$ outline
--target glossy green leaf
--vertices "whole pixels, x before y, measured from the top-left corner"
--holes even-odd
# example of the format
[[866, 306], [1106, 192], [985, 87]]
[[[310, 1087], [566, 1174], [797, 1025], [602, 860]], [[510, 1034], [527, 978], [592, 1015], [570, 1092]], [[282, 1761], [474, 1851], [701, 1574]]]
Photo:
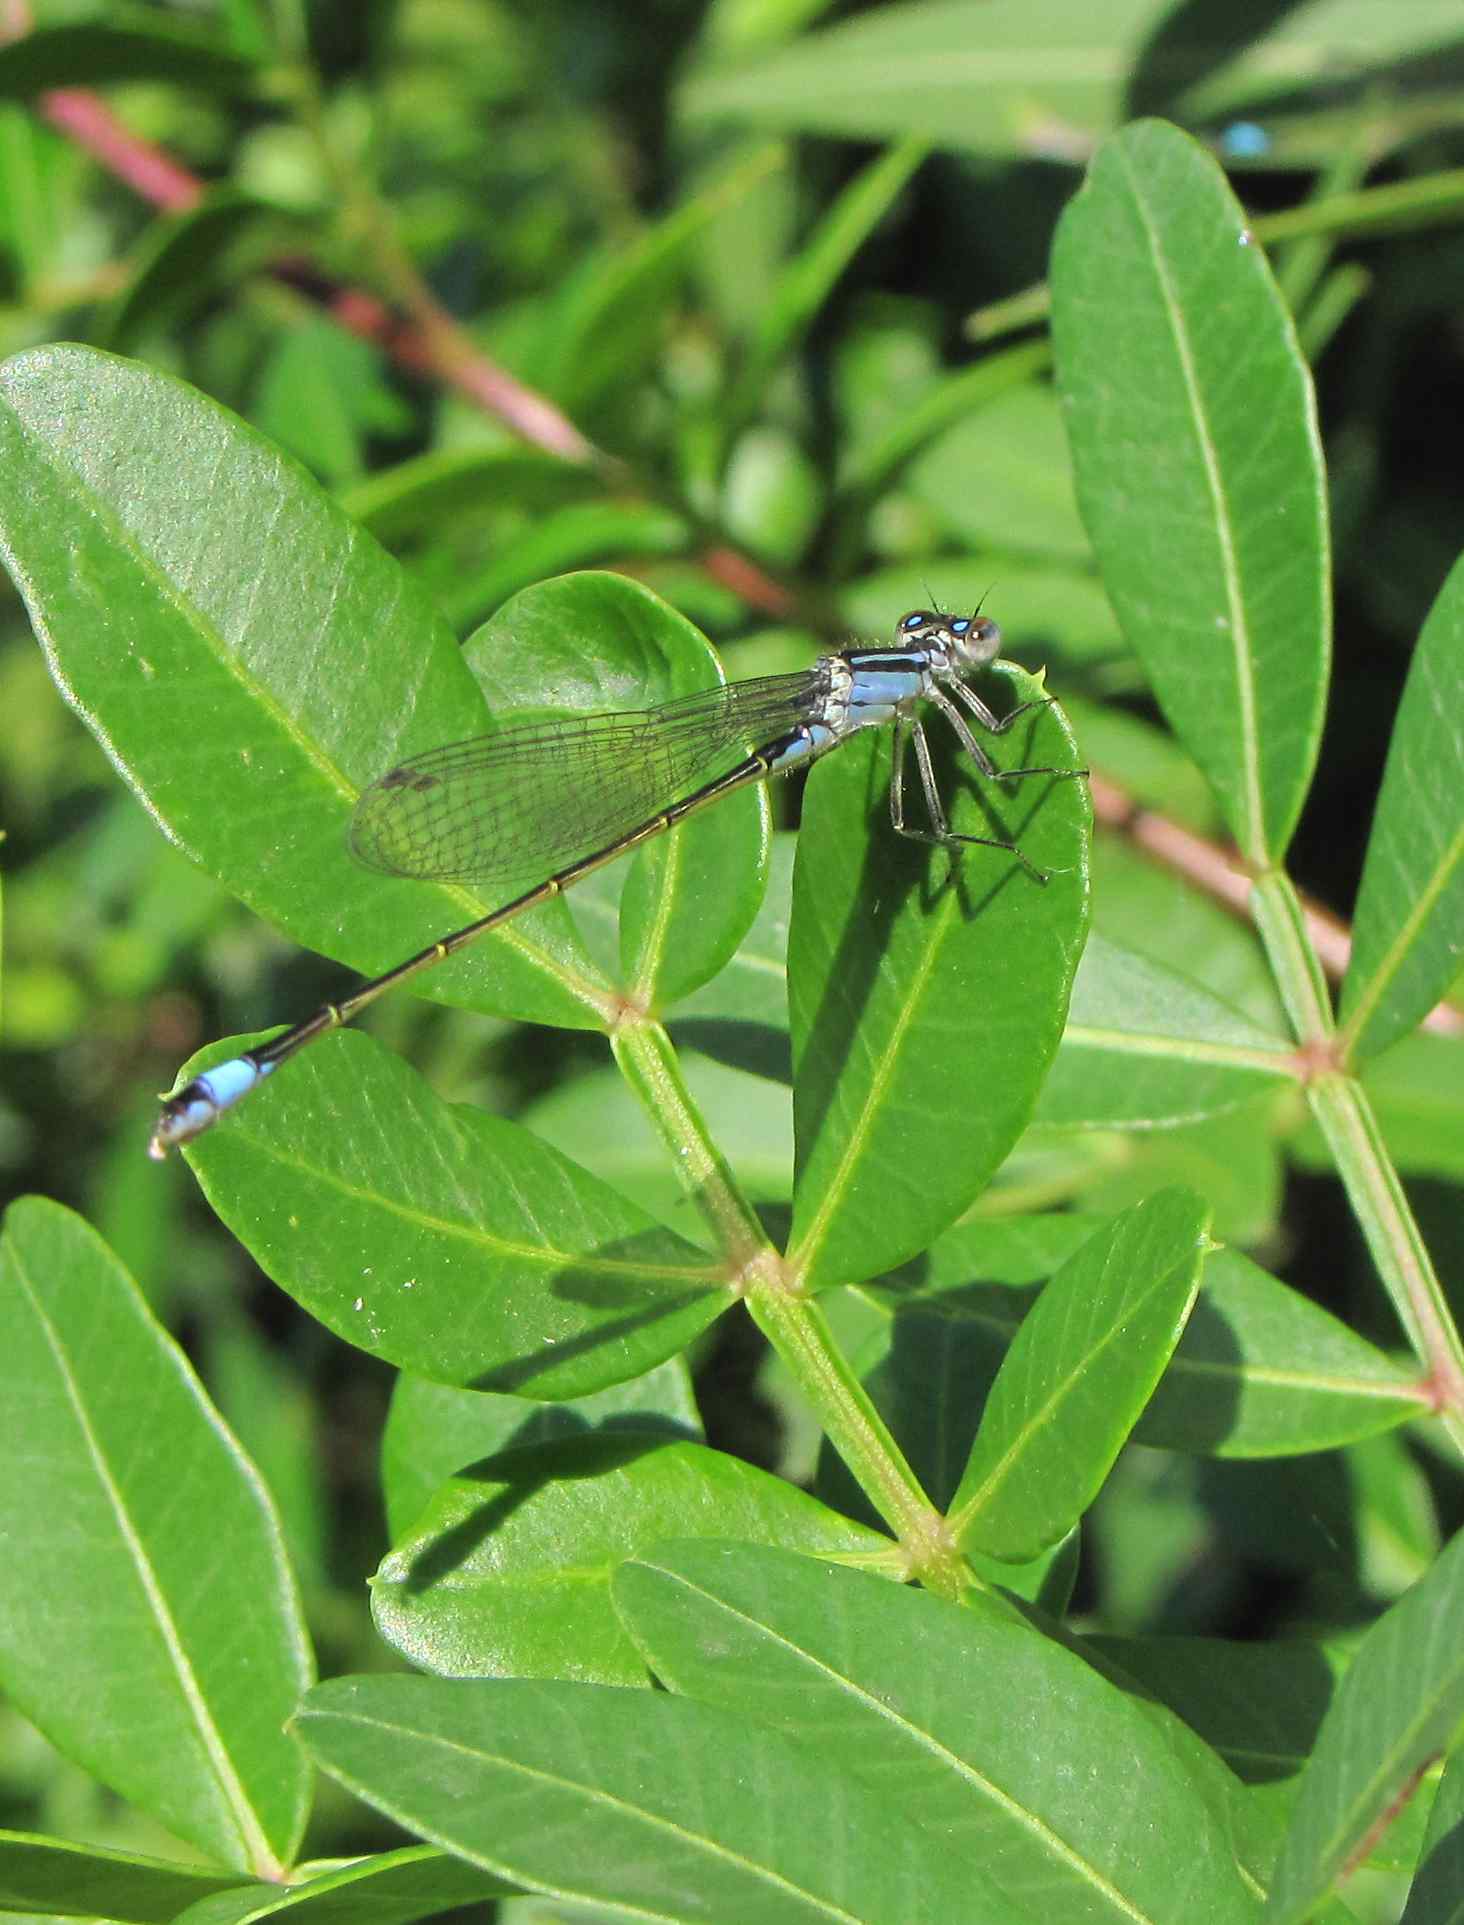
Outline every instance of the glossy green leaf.
[[669, 1017], [678, 1044], [701, 1048], [723, 1060], [792, 1082], [788, 1027], [787, 957], [797, 836], [779, 831], [770, 838], [768, 886], [757, 916], [734, 956], [713, 980], [684, 1000]]
[[1422, 1769], [1456, 1740], [1464, 1723], [1464, 1643], [1457, 1634], [1464, 1617], [1464, 1535], [1456, 1535], [1417, 1584], [1369, 1629], [1331, 1704], [1299, 1786], [1286, 1843], [1275, 1871], [1265, 1917], [1274, 1925], [1297, 1925], [1366, 1850], [1375, 1832], [1410, 1794]]
[[[993, 1320], [968, 1313], [949, 1298], [924, 1299], [900, 1309], [855, 1356], [858, 1375], [931, 1503], [947, 1509], [965, 1469], [984, 1400], [1004, 1352], [1010, 1331], [994, 1338]], [[966, 1552], [982, 1580], [1037, 1603], [1057, 1618], [1067, 1610], [1081, 1552], [1077, 1529], [1027, 1563], [1013, 1564]], [[827, 1439], [819, 1455], [816, 1494], [842, 1512], [878, 1526], [880, 1516]], [[1020, 1308], [1030, 1301], [1024, 1292]]]
[[[1275, 1457], [1336, 1447], [1417, 1418], [1427, 1407], [1427, 1392], [1416, 1371], [1394, 1360], [1237, 1251], [1221, 1248], [1205, 1256], [1201, 1291], [1177, 1349], [1133, 1432], [1136, 1440], [1161, 1448], [1225, 1457]], [[1103, 1219], [1085, 1212], [971, 1221], [948, 1232], [919, 1258], [872, 1285], [891, 1322], [868, 1359], [877, 1402], [939, 1503], [954, 1487], [951, 1459], [969, 1449], [984, 1398], [1041, 1284], [1103, 1228]]]
[[1353, 924], [1353, 951], [1341, 997], [1342, 1041], [1350, 1060], [1359, 1064], [1413, 1029], [1450, 988], [1464, 964], [1464, 728], [1464, 561], [1458, 562], [1442, 588], [1420, 634], [1394, 726]]
[[416, 1925], [452, 1908], [454, 1917], [476, 1916], [479, 1908], [495, 1897], [513, 1895], [521, 1886], [430, 1847], [411, 1847], [375, 1854], [309, 1878], [284, 1890], [257, 1888], [196, 1903], [173, 1921], [173, 1925], [251, 1925], [258, 1920], [288, 1915], [292, 1925]]
[[[1176, 1749], [1137, 1701], [1118, 1691], [1077, 1656], [1025, 1625], [846, 1571], [746, 1545], [677, 1543], [623, 1568], [615, 1580], [615, 1599], [653, 1670], [678, 1694], [757, 1718], [810, 1742], [897, 1811], [935, 1857], [981, 1869], [1000, 1889], [1007, 1918], [1056, 1919], [1075, 1925], [1192, 1918], [1242, 1921], [1257, 1915], [1221, 1831]], [[1156, 1838], [1184, 1839], [1183, 1853], [1155, 1850]]]
[[213, 1871], [36, 1834], [0, 1830], [0, 1914], [18, 1912], [107, 1918], [137, 1925], [170, 1925], [182, 1909], [209, 1895], [238, 1888], [240, 1880]]
[[1146, 666], [1164, 712], [1213, 785], [1241, 853], [1259, 867], [1281, 859], [1308, 790], [1320, 735], [1329, 661], [1328, 543], [1323, 472], [1309, 375], [1270, 269], [1219, 169], [1192, 141], [1161, 122], [1140, 122], [1106, 144], [1060, 223], [1052, 263], [1054, 341], [1082, 512], [1125, 635]]
[[387, 1556], [373, 1580], [373, 1609], [381, 1634], [416, 1666], [443, 1674], [577, 1678], [622, 1685], [644, 1683], [644, 1666], [611, 1607], [609, 1585], [618, 1566], [668, 1537], [735, 1536], [827, 1558], [866, 1558], [889, 1549], [888, 1538], [823, 1506], [780, 1478], [699, 1444], [603, 1431], [501, 1453], [447, 1480], [402, 1542]]
[[1246, 1101], [1268, 1089], [1297, 1087], [1293, 1048], [1287, 1039], [1266, 1032], [1181, 975], [1093, 934], [1077, 971], [1061, 1049], [1039, 1098], [1034, 1121], [1067, 1127], [1144, 1128], [1193, 1122]]
[[0, 98], [29, 99], [47, 90], [153, 80], [216, 92], [239, 93], [249, 85], [256, 69], [216, 35], [150, 8], [111, 3], [110, 18], [40, 27], [12, 39], [0, 49]]
[[1283, 1169], [1277, 1141], [1274, 1099], [1265, 1099], [1212, 1116], [1203, 1122], [1166, 1129], [1118, 1134], [1039, 1132], [1053, 1144], [1086, 1143], [1103, 1152], [1075, 1180], [1075, 1194], [1083, 1208], [1113, 1216], [1166, 1186], [1177, 1183], [1204, 1196], [1212, 1210], [1212, 1233], [1217, 1240], [1238, 1247], [1252, 1246], [1278, 1233], [1283, 1197]]
[[[639, 709], [715, 687], [723, 680], [720, 664], [702, 633], [650, 591], [618, 574], [588, 571], [526, 588], [464, 643], [464, 659], [501, 703], [574, 713]], [[755, 782], [648, 843], [625, 865], [621, 912], [621, 985], [640, 1006], [654, 1008], [673, 1002], [711, 978], [733, 954], [754, 920], [766, 881], [769, 807], [765, 784]], [[678, 797], [658, 794], [648, 814]]]
[[678, 1357], [639, 1377], [576, 1400], [548, 1404], [514, 1396], [458, 1389], [404, 1373], [395, 1385], [382, 1442], [382, 1480], [389, 1536], [395, 1541], [404, 1535], [434, 1492], [452, 1473], [499, 1451], [599, 1430], [648, 1433], [673, 1438], [700, 1438], [700, 1424], [686, 1363]]
[[[1003, 849], [967, 847], [958, 859], [894, 834], [889, 815], [890, 743], [870, 730], [815, 768], [806, 793], [789, 948], [789, 992], [794, 1056], [797, 1168], [791, 1260], [813, 1286], [861, 1280], [909, 1257], [973, 1201], [1027, 1123], [1045, 1070], [1057, 1048], [1088, 915], [1086, 848], [1091, 806], [1083, 780], [1039, 775], [999, 789], [963, 766], [952, 735], [935, 716], [930, 731], [938, 787], [957, 832], [1014, 839], [1050, 878], [1044, 887]], [[999, 766], [1075, 768], [1081, 757], [1058, 711], [1048, 706], [988, 740]], [[986, 681], [999, 710], [1041, 695], [1035, 680], [1006, 664]], [[918, 784], [907, 769], [910, 818], [921, 824]]]
[[574, 1397], [641, 1373], [679, 1350], [719, 1315], [730, 1300], [708, 1258], [515, 1123], [439, 1100], [414, 1072], [365, 1036], [347, 1031], [316, 1044], [269, 1092], [188, 1148], [187, 1155], [213, 1208], [270, 1276], [345, 1341], [438, 1382], [547, 1398]]
[[[221, 1864], [267, 1877], [289, 1862], [304, 1826], [307, 1786], [301, 1760], [281, 1729], [312, 1674], [306, 1638], [274, 1511], [255, 1473], [209, 1404], [181, 1352], [153, 1320], [136, 1288], [94, 1232], [58, 1205], [32, 1197], [10, 1207], [0, 1248], [0, 1313], [7, 1384], [0, 1401], [0, 1462], [5, 1466], [0, 1537], [14, 1546], [33, 1546], [0, 1592], [0, 1677], [14, 1702], [68, 1755]], [[208, 1556], [200, 1560], [199, 1524], [207, 1518]]]
[[[344, 837], [358, 791], [405, 756], [482, 732], [488, 713], [454, 640], [407, 575], [337, 510], [305, 474], [234, 417], [182, 384], [135, 364], [79, 347], [32, 350], [0, 369], [0, 448], [11, 485], [0, 505], [0, 549], [25, 598], [57, 683], [162, 827], [197, 862], [297, 940], [367, 971], [383, 970], [494, 905], [463, 887], [384, 878], [351, 861]], [[605, 986], [588, 967], [563, 904], [549, 904], [422, 978], [424, 995], [587, 1028], [602, 1020]]]
[[528, 1888], [632, 1917], [714, 1925], [744, 1920], [762, 1925], [827, 1925], [832, 1918], [899, 1925], [921, 1917], [960, 1919], [963, 1925], [1013, 1925], [1009, 1909], [995, 1909], [980, 1871], [928, 1849], [901, 1817], [824, 1755], [739, 1715], [669, 1695], [551, 1681], [339, 1678], [311, 1693], [295, 1725], [302, 1742], [326, 1771], [406, 1828]]
[[1195, 1300], [1206, 1239], [1208, 1208], [1192, 1191], [1173, 1189], [1156, 1193], [1089, 1239], [1051, 1279], [1014, 1340], [993, 1385], [974, 1447], [949, 1515], [961, 1541], [992, 1556], [1027, 1561], [1069, 1531], [1095, 1496], [1179, 1341]]
[[1430, 1396], [1415, 1371], [1353, 1333], [1345, 1324], [1235, 1250], [1221, 1249], [1206, 1256], [1201, 1294], [1173, 1359], [1134, 1431], [1135, 1440], [1158, 1447], [1225, 1457], [1281, 1457], [1339, 1447], [1417, 1419], [1425, 1413]]

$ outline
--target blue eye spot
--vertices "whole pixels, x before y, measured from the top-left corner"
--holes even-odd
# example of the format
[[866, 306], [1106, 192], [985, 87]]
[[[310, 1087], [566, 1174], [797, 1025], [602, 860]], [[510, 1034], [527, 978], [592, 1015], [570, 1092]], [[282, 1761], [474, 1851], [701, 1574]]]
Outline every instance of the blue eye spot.
[[909, 631], [924, 625], [928, 618], [923, 611], [914, 611], [906, 616], [901, 623], [902, 629]]
[[960, 617], [953, 620], [950, 624], [952, 632], [959, 635], [964, 634], [971, 628], [971, 618]]

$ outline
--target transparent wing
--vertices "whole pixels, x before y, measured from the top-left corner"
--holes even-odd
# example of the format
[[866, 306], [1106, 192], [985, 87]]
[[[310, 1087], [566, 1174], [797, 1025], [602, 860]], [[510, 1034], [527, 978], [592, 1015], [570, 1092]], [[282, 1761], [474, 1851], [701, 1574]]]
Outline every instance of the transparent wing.
[[391, 769], [362, 793], [353, 816], [349, 845], [359, 862], [388, 874], [443, 881], [499, 882], [540, 876], [613, 843], [740, 759], [741, 755], [786, 733], [819, 708], [823, 681], [813, 672], [752, 679], [702, 691], [652, 710], [591, 714], [520, 726], [426, 752]]

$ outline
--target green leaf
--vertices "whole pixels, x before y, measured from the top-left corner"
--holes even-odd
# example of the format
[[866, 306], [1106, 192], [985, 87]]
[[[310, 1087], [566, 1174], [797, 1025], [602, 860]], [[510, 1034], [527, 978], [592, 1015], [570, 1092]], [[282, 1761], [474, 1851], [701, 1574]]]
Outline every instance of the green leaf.
[[437, 1099], [421, 1077], [366, 1037], [347, 1030], [316, 1045], [269, 1092], [187, 1148], [188, 1157], [213, 1208], [271, 1277], [345, 1341], [438, 1382], [553, 1399], [578, 1396], [643, 1372], [676, 1352], [725, 1310], [730, 1300], [708, 1258], [516, 1124]]
[[903, 139], [873, 161], [833, 200], [813, 235], [788, 262], [762, 308], [757, 330], [735, 385], [721, 412], [732, 428], [744, 422], [763, 401], [770, 375], [806, 336], [838, 280], [923, 161], [929, 149], [924, 139]]
[[382, 1442], [382, 1478], [389, 1536], [396, 1542], [419, 1515], [435, 1490], [453, 1473], [496, 1452], [596, 1430], [651, 1433], [669, 1437], [700, 1438], [700, 1423], [685, 1361], [676, 1357], [642, 1376], [579, 1399], [550, 1404], [513, 1396], [458, 1389], [403, 1373], [394, 1389]]
[[382, 350], [323, 316], [313, 316], [272, 342], [256, 385], [253, 414], [259, 428], [333, 487], [353, 479], [365, 469], [369, 435], [403, 435], [414, 425], [410, 410], [388, 385]]
[[[1168, 1367], [1134, 1429], [1135, 1439], [1155, 1447], [1225, 1457], [1283, 1457], [1340, 1446], [1417, 1418], [1427, 1409], [1428, 1394], [1415, 1369], [1400, 1364], [1237, 1251], [1223, 1249], [1206, 1255], [1199, 1297]], [[1097, 1215], [1069, 1214], [972, 1221], [948, 1232], [919, 1258], [870, 1286], [891, 1321], [861, 1364], [872, 1369], [877, 1402], [938, 1503], [945, 1504], [976, 1431], [979, 1408], [1037, 1294], [1037, 1289], [1104, 1227]]]
[[1257, 867], [1280, 861], [1306, 795], [1318, 747], [1329, 662], [1328, 543], [1323, 472], [1309, 375], [1270, 269], [1218, 167], [1193, 142], [1161, 122], [1141, 122], [1106, 144], [1059, 225], [1052, 265], [1054, 341], [1082, 512], [1125, 635], [1143, 660], [1167, 718], [1210, 779], [1240, 850]]
[[1464, 1614], [1464, 1532], [1448, 1544], [1424, 1577], [1370, 1628], [1334, 1698], [1300, 1782], [1287, 1839], [1275, 1872], [1265, 1916], [1271, 1925], [1297, 1925], [1364, 1853], [1378, 1829], [1412, 1792], [1425, 1765], [1455, 1743], [1464, 1720], [1464, 1644], [1457, 1631]]
[[733, 958], [715, 978], [682, 1002], [669, 1018], [678, 1043], [700, 1048], [738, 1066], [758, 1069], [791, 1085], [792, 1076], [788, 1030], [787, 956], [797, 835], [787, 832], [775, 832], [770, 841], [768, 885], [757, 915]]
[[[1031, 381], [998, 396], [948, 431], [913, 464], [904, 484], [959, 544], [1052, 561], [1090, 562], [1090, 545], [1075, 503], [1060, 408], [1051, 387]], [[999, 581], [1001, 602], [1016, 607], [1021, 590], [1003, 568]], [[980, 489], [969, 485], [974, 472], [983, 477]]]
[[892, 139], [908, 134], [913, 123], [928, 142], [979, 154], [1069, 159], [1121, 120], [1133, 59], [1166, 11], [1165, 0], [1113, 0], [1100, 12], [1071, 0], [1037, 9], [1018, 0], [987, 0], [974, 20], [967, 0], [925, 0], [921, 3], [881, 8], [742, 61], [698, 70], [683, 88], [680, 105], [686, 118], [822, 132], [863, 140]]
[[628, 245], [613, 245], [574, 281], [547, 321], [546, 337], [539, 345], [534, 378], [555, 393], [578, 417], [602, 401], [608, 389], [627, 387], [641, 377], [661, 346], [671, 318], [672, 303], [712, 225], [787, 164], [787, 154], [780, 144], [765, 144], [740, 159], [722, 178], [712, 181]]
[[[687, 1239], [711, 1248], [711, 1236], [688, 1198], [687, 1190], [644, 1103], [635, 1096], [625, 1075], [608, 1070], [574, 1078], [529, 1108], [522, 1120], [545, 1142], [570, 1157]], [[758, 1204], [785, 1204], [789, 1196], [792, 1159], [792, 1107], [789, 1089], [779, 1083], [693, 1055], [678, 1064], [711, 1138], [736, 1173], [740, 1189]]]
[[1350, 1062], [1361, 1063], [1412, 1030], [1451, 987], [1464, 961], [1464, 733], [1458, 720], [1464, 709], [1464, 562], [1459, 561], [1445, 582], [1420, 634], [1394, 727], [1357, 903], [1351, 959], [1341, 998], [1341, 1039]]
[[[900, 1815], [935, 1859], [979, 1869], [999, 1886], [1005, 1919], [1057, 1919], [1079, 1925], [1146, 1919], [1247, 1920], [1257, 1909], [1240, 1880], [1226, 1839], [1175, 1747], [1142, 1707], [1057, 1643], [992, 1611], [965, 1608], [852, 1571], [831, 1570], [775, 1552], [726, 1543], [674, 1544], [620, 1570], [615, 1599], [654, 1671], [678, 1694], [761, 1719], [792, 1736], [805, 1737]], [[1183, 1852], [1156, 1850], [1155, 1838], [1184, 1839]], [[923, 1905], [911, 1917], [944, 1916]]]
[[[253, 1469], [219, 1421], [181, 1352], [153, 1320], [134, 1284], [83, 1220], [47, 1201], [30, 1197], [11, 1206], [0, 1245], [0, 1343], [8, 1382], [0, 1401], [0, 1458], [9, 1472], [0, 1495], [0, 1540], [30, 1549], [0, 1592], [0, 1678], [17, 1705], [62, 1751], [218, 1862], [267, 1877], [289, 1863], [303, 1829], [308, 1788], [300, 1759], [281, 1729], [312, 1671], [299, 1605], [272, 1507]], [[207, 1519], [208, 1556], [200, 1558], [199, 1520]]]
[[[1200, 1123], [1156, 1131], [1128, 1132], [1121, 1136], [1044, 1131], [1037, 1134], [1051, 1146], [1093, 1145], [1093, 1169], [1078, 1174], [1075, 1185], [1083, 1208], [1113, 1215], [1172, 1183], [1203, 1194], [1212, 1210], [1212, 1233], [1216, 1239], [1243, 1248], [1276, 1236], [1281, 1215], [1283, 1170], [1275, 1134], [1274, 1099], [1265, 1099], [1218, 1114]], [[1049, 1202], [1050, 1191], [1039, 1197]]]
[[928, 1848], [901, 1817], [818, 1752], [730, 1712], [662, 1694], [550, 1681], [480, 1681], [374, 1677], [336, 1679], [311, 1694], [295, 1724], [302, 1742], [327, 1772], [408, 1829], [533, 1890], [645, 1918], [820, 1925], [837, 1918], [903, 1925], [918, 1917], [960, 1919], [963, 1925], [1012, 1925], [1010, 1910], [993, 1909], [980, 1873]]
[[291, 1925], [414, 1925], [452, 1908], [481, 1905], [492, 1898], [516, 1893], [521, 1887], [431, 1848], [413, 1847], [376, 1854], [300, 1882], [286, 1890], [257, 1888], [198, 1902], [175, 1918], [172, 1925], [253, 1925], [253, 1921], [289, 1914]]
[[[1459, 16], [1447, 0], [1413, 0], [1401, 7], [1374, 7], [1365, 0], [1313, 0], [1313, 4], [1277, 15], [1266, 32], [1246, 35], [1229, 60], [1204, 60], [1197, 83], [1185, 94], [1188, 111], [1212, 119], [1240, 113], [1278, 111], [1294, 100], [1343, 103], [1342, 111], [1353, 128], [1370, 108], [1380, 108], [1379, 91], [1389, 93], [1392, 110], [1398, 112], [1411, 89], [1431, 86], [1435, 76], [1434, 58], [1459, 44]], [[1336, 154], [1336, 135], [1327, 146], [1328, 157]]]
[[0, 1913], [20, 1912], [104, 1917], [138, 1925], [170, 1925], [182, 1909], [211, 1894], [236, 1891], [240, 1879], [217, 1872], [35, 1834], [0, 1830]]
[[[833, 515], [852, 525], [931, 443], [947, 448], [947, 431], [973, 417], [984, 424], [1001, 401], [1013, 388], [1035, 393], [1030, 377], [1046, 371], [1052, 358], [1048, 344], [1041, 340], [988, 354], [978, 362], [921, 383], [910, 402], [892, 411], [877, 429], [851, 441], [843, 448]], [[931, 490], [916, 483], [915, 490], [942, 518], [953, 504], [947, 497], [932, 501]], [[1075, 529], [1084, 557], [1087, 553], [1086, 538], [1079, 526]], [[1006, 541], [1005, 525], [997, 515], [998, 541]], [[1066, 505], [1077, 524], [1069, 485]], [[944, 588], [941, 596], [948, 606], [958, 605]], [[960, 504], [971, 503], [975, 498], [962, 489]], [[1010, 574], [1003, 573], [1003, 590], [1011, 589]], [[967, 605], [974, 605], [985, 584]], [[1014, 594], [1013, 607], [1022, 599]], [[857, 415], [850, 428], [859, 426]]]
[[1075, 979], [1062, 1046], [1038, 1102], [1034, 1122], [1067, 1127], [1141, 1128], [1192, 1122], [1243, 1103], [1264, 1090], [1298, 1086], [1294, 1050], [1288, 1041], [1264, 1031], [1183, 976], [1094, 934], [1089, 939]]
[[1205, 1637], [1128, 1637], [1094, 1634], [1083, 1641], [1095, 1658], [1117, 1668], [1178, 1714], [1247, 1784], [1265, 1784], [1294, 1777], [1305, 1763], [1345, 1665], [1339, 1650], [1295, 1637], [1261, 1643]]
[[1206, 1256], [1201, 1294], [1170, 1365], [1134, 1430], [1135, 1440], [1157, 1447], [1234, 1458], [1289, 1456], [1347, 1445], [1424, 1415], [1430, 1398], [1415, 1369], [1399, 1364], [1308, 1299], [1233, 1250], [1222, 1249]]
[[337, 496], [340, 505], [351, 518], [388, 544], [436, 532], [450, 519], [498, 508], [508, 501], [533, 514], [600, 497], [603, 485], [592, 470], [527, 447], [491, 447], [436, 450], [376, 471]]
[[[790, 1261], [816, 1287], [863, 1279], [911, 1256], [970, 1204], [1014, 1144], [1030, 1115], [1044, 1071], [1056, 1050], [1088, 917], [1086, 850], [1091, 807], [1083, 781], [1035, 775], [1019, 786], [986, 783], [957, 755], [954, 735], [935, 717], [931, 731], [937, 784], [956, 832], [1016, 839], [1031, 862], [1051, 874], [1045, 888], [1001, 848], [966, 848], [958, 858], [895, 835], [889, 817], [890, 744], [871, 730], [816, 767], [808, 784], [795, 880], [789, 963], [798, 1164]], [[1081, 759], [1058, 710], [1048, 706], [988, 741], [999, 766], [1074, 768]], [[995, 671], [1010, 687], [1007, 709], [1042, 694], [1039, 684], [1009, 664]], [[920, 826], [918, 784], [906, 770], [911, 818]]]
[[385, 1558], [373, 1581], [373, 1609], [380, 1633], [416, 1666], [444, 1674], [563, 1677], [626, 1685], [644, 1683], [644, 1666], [611, 1607], [609, 1583], [619, 1565], [667, 1537], [736, 1536], [826, 1558], [867, 1558], [889, 1550], [888, 1538], [825, 1507], [780, 1478], [699, 1444], [603, 1431], [500, 1453], [447, 1480], [402, 1542]]
[[461, 633], [494, 616], [508, 598], [554, 574], [612, 562], [625, 566], [635, 558], [673, 558], [688, 552], [693, 536], [684, 516], [652, 504], [611, 500], [591, 500], [561, 504], [536, 518], [477, 568], [457, 569], [439, 585], [444, 613], [454, 629]]
[[[0, 549], [25, 598], [58, 685], [167, 835], [293, 938], [369, 973], [383, 970], [494, 905], [463, 887], [384, 878], [351, 861], [344, 838], [359, 790], [405, 756], [482, 732], [488, 714], [454, 639], [401, 568], [353, 526], [303, 472], [235, 418], [186, 386], [138, 365], [79, 347], [32, 350], [0, 369], [0, 452], [11, 485], [0, 503]], [[588, 967], [563, 904], [551, 903], [422, 978], [424, 995], [532, 1019], [592, 1028], [601, 1021], [605, 987]]]
[[991, 1392], [964, 1477], [951, 1507], [950, 1520], [961, 1541], [991, 1556], [1025, 1562], [1067, 1533], [1095, 1496], [1179, 1341], [1196, 1296], [1209, 1212], [1198, 1195], [1178, 1188], [1159, 1192], [1128, 1211], [1084, 1244], [1050, 1281], [1008, 1351]]
[[1096, 929], [1110, 940], [1190, 977], [1274, 1037], [1288, 1032], [1285, 1012], [1253, 924], [1243, 922], [1176, 873], [1163, 870], [1125, 839], [1101, 835], [1095, 842], [1093, 872]]
[[37, 28], [0, 46], [0, 98], [29, 99], [51, 89], [88, 87], [124, 81], [158, 80], [196, 89], [235, 94], [248, 88], [257, 69], [217, 36], [144, 7], [109, 2], [110, 19]]
[[[719, 660], [701, 633], [653, 593], [617, 574], [589, 571], [536, 585], [520, 593], [463, 645], [468, 665], [494, 690], [498, 705], [576, 713], [640, 709], [716, 687], [724, 680]], [[714, 976], [737, 948], [755, 918], [766, 880], [769, 806], [765, 783], [754, 783], [696, 814], [638, 851], [625, 870], [621, 907], [621, 990], [643, 1008], [655, 1009], [675, 1001]], [[649, 818], [678, 796], [649, 788], [662, 762], [655, 756], [638, 772]], [[708, 779], [740, 759], [734, 749], [722, 766], [705, 770]], [[553, 797], [540, 811], [546, 818], [555, 806]]]

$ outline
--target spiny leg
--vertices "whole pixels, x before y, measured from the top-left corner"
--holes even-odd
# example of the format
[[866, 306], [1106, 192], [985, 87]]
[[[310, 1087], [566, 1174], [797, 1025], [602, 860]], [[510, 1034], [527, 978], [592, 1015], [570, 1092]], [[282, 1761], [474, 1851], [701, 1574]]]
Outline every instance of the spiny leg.
[[[927, 738], [920, 720], [900, 720], [897, 725], [890, 795], [891, 817], [894, 829], [904, 837], [929, 845], [957, 850], [966, 845], [998, 848], [1015, 857], [1035, 880], [1045, 885], [1049, 874], [1034, 865], [1016, 843], [996, 838], [981, 837], [951, 830], [936, 784]], [[913, 828], [904, 821], [904, 757], [907, 740], [913, 738], [918, 772], [931, 827], [930, 831]], [[955, 717], [959, 732], [969, 736], [963, 718]], [[977, 750], [978, 765], [984, 759]]]
[[[1055, 705], [1056, 697], [1035, 698], [1018, 706], [1004, 718], [998, 719], [980, 697], [958, 678], [949, 685], [957, 697], [980, 723], [992, 733], [1004, 734], [1020, 716], [1034, 709]], [[978, 761], [993, 780], [1008, 780], [1039, 774], [1063, 777], [1085, 777], [1090, 773], [1086, 767], [1060, 768], [1049, 765], [1004, 770], [996, 768], [987, 757], [978, 756]], [[951, 703], [939, 701], [938, 692], [932, 691], [943, 711], [952, 722], [968, 751], [973, 740], [969, 728]]]

